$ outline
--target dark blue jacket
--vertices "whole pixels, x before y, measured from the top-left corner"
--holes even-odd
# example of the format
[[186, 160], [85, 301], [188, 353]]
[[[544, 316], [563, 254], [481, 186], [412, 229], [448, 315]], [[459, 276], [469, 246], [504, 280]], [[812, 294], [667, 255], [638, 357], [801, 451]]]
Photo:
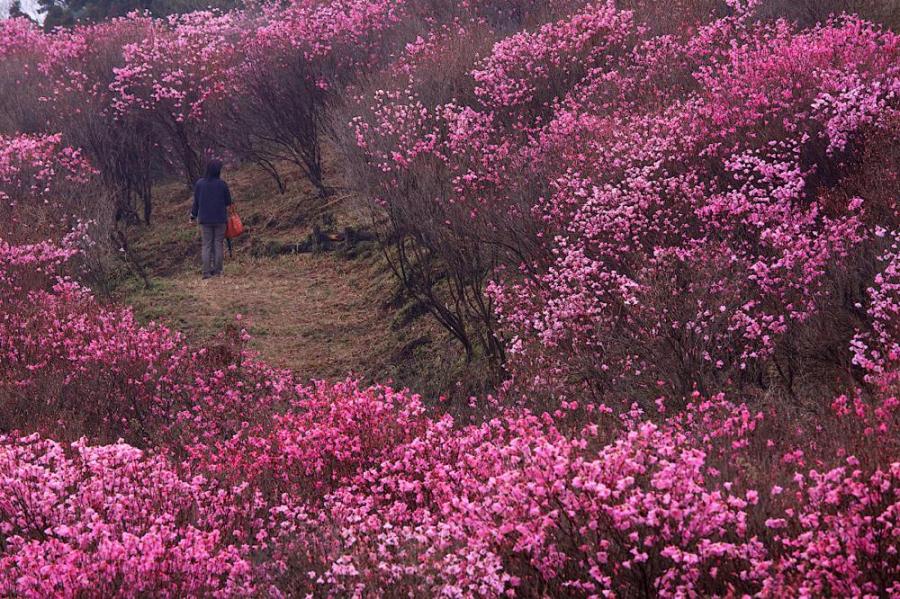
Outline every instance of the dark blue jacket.
[[227, 184], [223, 180], [216, 178], [202, 178], [194, 185], [194, 198], [191, 217], [198, 219], [200, 224], [223, 224], [227, 222], [227, 208], [232, 202], [230, 191]]

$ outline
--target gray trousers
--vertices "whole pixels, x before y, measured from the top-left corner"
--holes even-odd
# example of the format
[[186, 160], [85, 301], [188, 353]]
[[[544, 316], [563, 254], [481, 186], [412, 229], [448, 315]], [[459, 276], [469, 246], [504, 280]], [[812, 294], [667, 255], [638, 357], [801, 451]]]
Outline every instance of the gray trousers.
[[202, 252], [203, 276], [209, 276], [221, 274], [223, 269], [224, 251], [224, 241], [226, 228], [226, 224], [201, 224], [202, 238]]

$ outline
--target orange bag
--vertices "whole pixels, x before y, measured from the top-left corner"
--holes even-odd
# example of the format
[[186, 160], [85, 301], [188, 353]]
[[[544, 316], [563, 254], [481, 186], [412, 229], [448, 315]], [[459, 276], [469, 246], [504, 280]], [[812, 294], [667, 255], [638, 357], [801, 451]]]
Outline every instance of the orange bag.
[[233, 239], [238, 237], [244, 233], [244, 226], [233, 205], [229, 207], [229, 212], [226, 227], [225, 237], [228, 239]]

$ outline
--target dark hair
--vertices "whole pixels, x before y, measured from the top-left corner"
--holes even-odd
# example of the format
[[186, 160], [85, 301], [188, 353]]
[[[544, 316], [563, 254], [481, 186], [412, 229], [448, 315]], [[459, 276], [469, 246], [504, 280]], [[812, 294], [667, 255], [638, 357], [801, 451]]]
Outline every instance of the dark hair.
[[220, 177], [221, 172], [223, 165], [222, 161], [218, 159], [213, 159], [208, 162], [206, 169], [206, 179], [216, 179]]

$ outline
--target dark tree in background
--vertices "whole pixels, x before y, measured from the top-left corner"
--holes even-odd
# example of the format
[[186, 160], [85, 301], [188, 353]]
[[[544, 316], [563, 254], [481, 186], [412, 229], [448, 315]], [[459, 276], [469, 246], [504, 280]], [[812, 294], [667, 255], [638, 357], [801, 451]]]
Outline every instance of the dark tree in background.
[[31, 20], [33, 20], [29, 15], [22, 10], [21, 4], [21, 0], [16, 0], [10, 5], [8, 13], [9, 18], [25, 18]]

